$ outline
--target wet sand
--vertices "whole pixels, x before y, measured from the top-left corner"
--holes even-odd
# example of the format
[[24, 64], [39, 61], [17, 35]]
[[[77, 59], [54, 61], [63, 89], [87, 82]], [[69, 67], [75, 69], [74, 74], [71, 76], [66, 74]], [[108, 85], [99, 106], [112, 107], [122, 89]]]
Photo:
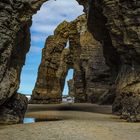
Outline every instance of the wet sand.
[[36, 118], [47, 119], [48, 121], [39, 122], [26, 124], [20, 124], [8, 126], [0, 126], [0, 140], [140, 140], [140, 123], [128, 123], [123, 120], [120, 120], [119, 117], [115, 116], [111, 114], [111, 106], [101, 106], [90, 104], [76, 104], [72, 105], [68, 104], [62, 104], [60, 105], [29, 105], [28, 110], [26, 114], [26, 117], [31, 117]]

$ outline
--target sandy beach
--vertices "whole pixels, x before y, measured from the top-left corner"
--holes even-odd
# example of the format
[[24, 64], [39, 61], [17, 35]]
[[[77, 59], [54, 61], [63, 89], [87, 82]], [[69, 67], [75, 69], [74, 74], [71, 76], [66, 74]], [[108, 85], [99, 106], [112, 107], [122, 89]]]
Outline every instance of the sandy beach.
[[29, 105], [28, 108], [25, 118], [35, 118], [40, 120], [40, 122], [32, 123], [19, 124], [15, 125], [0, 126], [0, 140], [106, 140], [140, 140], [140, 123], [129, 123], [125, 121], [120, 119], [116, 116], [111, 114], [111, 106], [100, 106], [92, 104], [62, 104], [58, 105]]

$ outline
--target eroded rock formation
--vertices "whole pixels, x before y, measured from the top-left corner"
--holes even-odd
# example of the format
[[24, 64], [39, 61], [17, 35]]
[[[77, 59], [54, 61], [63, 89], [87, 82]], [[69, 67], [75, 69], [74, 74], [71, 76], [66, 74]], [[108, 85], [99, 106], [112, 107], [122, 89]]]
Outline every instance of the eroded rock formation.
[[[28, 52], [30, 45], [30, 31], [29, 29], [32, 23], [31, 18], [32, 20], [32, 15], [35, 14], [41, 5], [43, 1], [33, 0], [1, 0], [0, 3], [0, 56], [0, 108], [2, 111], [2, 113], [0, 113], [0, 118], [4, 116], [5, 116], [5, 121], [11, 123], [17, 123], [22, 121], [25, 111], [23, 111], [26, 107], [27, 106], [27, 102], [22, 105], [23, 107], [16, 108], [16, 103], [14, 104], [15, 103], [17, 99], [19, 105], [26, 101], [26, 97], [23, 97], [23, 95], [18, 95], [17, 91], [19, 87], [21, 70], [25, 62], [26, 53]], [[13, 96], [17, 97], [21, 96], [22, 98], [18, 99], [14, 98], [13, 100]], [[15, 107], [18, 111], [14, 114]], [[11, 122], [12, 116], [13, 114], [13, 119]], [[4, 104], [8, 104], [8, 108], [7, 110], [7, 105]], [[8, 121], [8, 117], [9, 115], [9, 119]], [[12, 114], [10, 113], [13, 112]]]
[[[86, 75], [84, 80], [82, 77], [87, 74], [85, 68], [89, 67], [93, 63], [92, 60], [96, 63], [97, 69], [99, 68], [98, 64], [95, 60], [91, 58], [89, 62], [85, 64], [85, 61], [81, 62], [79, 55], [83, 54], [77, 52], [78, 56], [75, 60], [76, 55], [71, 58], [74, 59], [77, 64], [80, 63], [77, 68], [75, 75], [76, 79], [78, 79], [77, 84], [76, 91], [75, 91], [80, 99], [87, 100], [88, 96], [85, 92], [86, 83], [80, 82], [87, 80], [89, 84], [89, 93], [91, 88], [97, 88], [97, 86], [93, 87], [92, 84], [97, 83], [103, 87], [107, 85], [106, 82], [106, 78], [110, 85], [108, 91], [104, 91], [110, 94], [115, 93], [116, 97], [115, 101], [113, 105], [113, 112], [116, 112], [122, 115], [122, 117], [131, 121], [140, 121], [140, 77], [140, 58], [139, 60], [140, 52], [140, 17], [139, 19], [140, 2], [137, 0], [99, 0], [76, 0], [84, 6], [84, 10], [87, 15], [87, 23], [89, 32], [93, 35], [93, 39], [95, 39], [99, 45], [103, 48], [103, 53], [105, 60], [101, 59], [107, 63], [106, 70], [100, 71], [104, 74], [100, 77], [97, 73], [98, 78], [94, 77], [89, 80]], [[30, 45], [30, 34], [29, 29], [32, 23], [31, 19], [33, 14], [35, 14], [40, 7], [46, 0], [0, 0], [0, 36], [1, 40], [0, 45], [0, 108], [4, 108], [6, 102], [11, 102], [8, 104], [12, 104], [14, 102], [12, 98], [15, 94], [17, 96], [17, 91], [19, 86], [20, 80], [20, 75], [23, 64], [24, 65], [26, 53], [28, 52]], [[71, 47], [76, 47], [80, 46], [80, 52], [82, 52], [82, 46], [80, 41], [73, 45], [77, 41], [74, 41], [73, 36], [69, 36], [69, 39]], [[94, 52], [97, 52], [96, 56], [98, 57], [98, 53], [102, 51], [98, 49]], [[98, 82], [99, 76], [102, 80], [103, 78], [102, 82]], [[92, 69], [94, 65], [89, 73], [92, 77]], [[93, 91], [89, 95], [95, 95]], [[77, 25], [74, 23], [72, 28]], [[90, 83], [91, 79], [95, 82]], [[111, 71], [111, 80], [109, 75]], [[13, 105], [10, 110], [14, 109]], [[80, 35], [79, 31], [77, 35]], [[18, 108], [19, 111], [22, 108]], [[61, 79], [63, 84], [63, 79]], [[98, 73], [98, 69], [96, 72]], [[58, 84], [57, 82], [54, 84]], [[83, 95], [87, 95], [86, 97]]]
[[23, 95], [19, 94], [15, 94], [9, 99], [11, 100], [7, 100], [0, 108], [0, 124], [9, 124], [22, 123], [24, 118], [24, 115], [27, 109], [28, 99]]
[[[75, 102], [91, 102], [96, 103], [100, 101], [100, 97], [105, 93], [107, 93], [110, 88], [111, 80], [111, 73], [109, 67], [106, 65], [104, 56], [103, 55], [103, 49], [99, 41], [95, 40], [92, 35], [87, 29], [87, 20], [86, 15], [82, 15], [75, 20], [69, 23], [65, 21], [60, 24], [56, 29], [53, 36], [49, 36], [46, 41], [46, 43], [42, 53], [42, 59], [41, 64], [39, 68], [38, 76], [37, 80], [30, 103], [52, 103], [56, 102], [57, 103], [61, 102], [63, 87], [64, 89], [64, 83], [67, 73], [70, 68], [74, 68], [74, 77], [69, 86], [71, 93], [70, 94], [75, 97]], [[69, 42], [69, 48], [65, 48], [67, 41]]]
[[119, 112], [122, 116], [126, 118], [130, 121], [140, 121], [140, 93], [139, 91], [140, 87], [140, 83], [139, 79], [140, 75], [140, 63], [139, 59], [140, 53], [140, 20], [139, 16], [140, 2], [137, 0], [131, 0], [133, 1], [125, 0], [121, 1], [115, 0], [104, 0], [100, 1], [96, 0], [94, 1], [90, 1], [88, 25], [89, 29], [92, 33], [96, 39], [100, 40], [102, 43], [104, 51], [104, 55], [106, 59], [106, 61], [110, 67], [114, 68], [114, 72], [115, 88], [114, 92], [116, 93], [116, 97], [115, 101], [113, 105], [113, 112]]
[[71, 80], [67, 81], [69, 91], [68, 94], [70, 97], [75, 97], [74, 84], [74, 80], [73, 79], [69, 79]]
[[47, 38], [45, 46], [42, 52], [42, 60], [39, 68], [38, 77], [35, 88], [33, 92], [32, 99], [32, 103], [56, 103], [61, 101], [61, 95], [63, 88], [64, 82], [64, 78], [67, 72], [67, 68], [68, 70], [66, 63], [67, 63], [65, 57], [67, 57], [69, 53], [69, 49], [64, 49], [66, 45], [68, 40], [69, 30], [69, 23], [65, 21], [59, 25], [54, 32], [54, 35]]

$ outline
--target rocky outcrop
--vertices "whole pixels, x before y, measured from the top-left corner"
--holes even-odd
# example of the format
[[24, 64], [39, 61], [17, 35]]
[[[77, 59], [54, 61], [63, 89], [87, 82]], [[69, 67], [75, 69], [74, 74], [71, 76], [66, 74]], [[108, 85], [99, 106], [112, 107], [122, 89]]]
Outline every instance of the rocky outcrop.
[[[139, 14], [140, 6], [140, 2], [134, 0], [132, 1], [123, 1], [118, 4], [115, 10], [115, 11], [119, 10], [121, 18], [120, 17], [118, 21], [116, 18], [120, 15], [115, 15], [116, 19], [114, 23], [111, 27], [111, 37], [113, 44], [114, 47], [116, 48], [121, 60], [122, 65], [121, 66], [116, 82], [116, 89], [117, 97], [115, 103], [114, 101], [113, 111], [115, 112], [117, 111], [121, 112], [122, 116], [126, 118], [130, 121], [140, 121], [140, 91], [139, 93], [140, 87], [140, 63], [139, 59], [140, 55], [140, 21]], [[116, 104], [117, 101], [117, 105], [119, 102], [121, 107], [118, 111], [116, 107], [115, 109]], [[112, 5], [114, 5], [113, 2]], [[119, 25], [122, 24], [122, 26]], [[112, 14], [111, 17], [113, 16]], [[121, 23], [116, 23], [119, 22]], [[115, 30], [117, 31], [112, 31]], [[120, 99], [119, 101], [117, 100]]]
[[1, 93], [0, 100], [0, 105], [1, 105], [17, 91], [19, 84], [20, 75], [22, 66], [24, 65], [25, 60], [25, 56], [29, 49], [30, 45], [30, 33], [29, 29], [31, 25], [31, 21], [32, 15], [36, 12], [35, 10], [39, 9], [39, 7], [41, 3], [36, 1], [32, 1], [30, 0], [29, 2], [25, 0], [26, 1], [18, 0], [17, 1], [11, 0], [1, 0], [0, 3], [1, 10], [0, 11], [0, 30], [1, 28], [0, 35], [1, 39], [0, 48], [0, 95]]
[[[106, 65], [104, 56], [103, 55], [103, 50], [101, 45], [99, 41], [96, 40], [88, 30], [87, 27], [87, 20], [86, 15], [84, 15], [79, 17], [74, 21], [76, 25], [77, 26], [73, 28], [75, 29], [76, 27], [79, 34], [78, 37], [80, 39], [74, 40], [75, 36], [74, 35], [70, 36], [70, 45], [74, 52], [73, 59], [74, 59], [73, 66], [75, 72], [73, 80], [74, 82], [74, 87], [72, 87], [73, 91], [74, 91], [75, 99], [76, 102], [91, 102], [96, 103], [100, 101], [100, 97], [110, 88], [109, 84], [111, 83], [110, 76], [110, 70], [108, 66]], [[72, 27], [70, 30], [73, 31]], [[79, 49], [77, 48], [80, 47]]]
[[100, 99], [102, 103], [113, 102], [116, 97], [113, 107], [113, 111], [122, 115], [122, 118], [128, 119], [130, 121], [140, 121], [140, 96], [139, 92], [140, 86], [139, 87], [140, 67], [139, 57], [140, 35], [140, 31], [139, 33], [140, 27], [139, 14], [140, 4], [137, 0], [129, 1], [128, 0], [122, 1], [113, 0], [109, 1], [110, 0], [104, 0], [100, 1], [94, 0], [86, 1], [82, 0], [78, 0], [79, 4], [83, 4], [85, 9], [84, 11], [87, 13], [88, 21], [87, 20], [89, 30], [93, 35], [95, 40], [100, 42], [103, 49], [103, 54], [105, 58], [105, 61], [111, 71], [111, 75], [110, 79], [107, 71], [105, 78], [109, 83], [110, 87], [106, 88], [108, 89]]
[[12, 96], [9, 101], [6, 101], [0, 108], [0, 113], [1, 111], [0, 118], [0, 124], [11, 124], [22, 123], [24, 118], [24, 114], [25, 114], [27, 108], [28, 100], [25, 96], [26, 95], [16, 94]]
[[[30, 103], [60, 103], [62, 98], [62, 93], [66, 76], [69, 69], [75, 67], [75, 72], [77, 76], [77, 71], [76, 64], [74, 67], [74, 61], [76, 62], [78, 57], [77, 53], [79, 48], [79, 41], [78, 34], [76, 26], [76, 21], [69, 23], [65, 21], [58, 26], [54, 32], [54, 35], [47, 38], [45, 46], [42, 53], [42, 60], [39, 68], [37, 81], [36, 83]], [[69, 48], [66, 48], [67, 42], [69, 42]]]
[[[85, 33], [88, 37], [89, 40], [95, 40], [97, 47], [95, 50], [91, 47], [83, 47], [88, 45], [80, 40], [80, 36], [83, 32], [77, 30], [77, 21], [72, 22], [69, 28], [71, 31], [71, 36], [69, 33], [69, 40], [72, 52], [69, 50], [72, 55], [72, 61], [76, 63], [72, 64], [75, 69], [74, 79], [76, 102], [80, 101], [84, 102], [99, 97], [95, 97], [96, 92], [100, 93], [99, 89], [101, 88], [101, 92], [104, 92], [104, 96], [109, 100], [116, 97], [113, 107], [113, 112], [118, 113], [124, 118], [130, 121], [140, 121], [140, 92], [139, 94], [140, 86], [140, 62], [139, 58], [140, 54], [140, 23], [139, 16], [140, 2], [137, 0], [99, 0], [76, 0], [84, 6], [87, 17], [87, 25], [90, 33]], [[18, 89], [20, 81], [20, 75], [23, 64], [24, 65], [26, 53], [28, 52], [30, 45], [30, 30], [32, 15], [35, 14], [40, 7], [46, 0], [0, 0], [0, 36], [1, 40], [0, 45], [0, 107], [3, 108], [6, 102], [13, 102], [12, 98], [16, 93]], [[97, 58], [95, 61], [91, 55], [89, 62], [82, 60], [88, 57], [81, 56], [82, 53], [87, 54], [86, 48], [91, 49]], [[60, 93], [63, 86], [64, 76], [61, 80], [60, 77], [54, 79], [55, 83], [55, 87], [62, 87], [57, 89]], [[58, 67], [56, 71], [47, 72], [54, 78], [54, 73], [57, 74]], [[102, 60], [104, 67], [98, 65], [98, 60], [99, 58], [99, 64]], [[92, 63], [96, 64], [96, 70], [94, 71], [95, 67]], [[49, 67], [54, 67], [53, 62]], [[57, 99], [59, 102], [60, 98], [60, 94]], [[100, 71], [99, 68], [106, 68]], [[59, 49], [51, 51], [60, 51]], [[98, 53], [102, 53], [100, 57]], [[92, 73], [96, 72], [96, 76]], [[101, 82], [97, 81], [101, 78]], [[90, 75], [91, 79], [87, 76]], [[57, 30], [55, 34], [58, 34]], [[67, 75], [65, 71], [64, 75]], [[111, 94], [115, 92], [115, 95]], [[101, 71], [103, 75], [100, 74]], [[92, 33], [93, 39], [91, 36]], [[55, 53], [56, 57], [57, 53]], [[59, 82], [57, 82], [58, 78]]]
[[[49, 36], [46, 41], [46, 44], [43, 50], [42, 55], [42, 59], [41, 64], [39, 68], [37, 80], [30, 103], [57, 103], [61, 102], [63, 87], [64, 89], [64, 83], [67, 73], [70, 68], [74, 68], [74, 75], [73, 79], [69, 83], [69, 87], [70, 91], [69, 95], [75, 97], [75, 102], [90, 102], [95, 103], [99, 102], [101, 96], [108, 91], [110, 87], [111, 80], [110, 70], [108, 66], [106, 65], [102, 47], [99, 41], [97, 41], [87, 29], [87, 20], [86, 15], [82, 15], [75, 20], [69, 23], [65, 21], [60, 24], [56, 29], [53, 36]], [[69, 48], [65, 48], [67, 41], [69, 42]]]
[[89, 2], [89, 11], [88, 26], [94, 37], [99, 40], [102, 44], [104, 50], [104, 54], [107, 63], [110, 68], [112, 68], [113, 75], [112, 76], [115, 81], [115, 85], [114, 90], [116, 94], [116, 98], [113, 107], [113, 112], [119, 113], [130, 121], [138, 121], [140, 120], [139, 116], [140, 112], [140, 95], [139, 91], [140, 87], [139, 85], [140, 83], [139, 79], [140, 75], [140, 63], [139, 59], [140, 53], [140, 31], [139, 33], [140, 28], [139, 13], [140, 6], [140, 2], [136, 0], [131, 1], [127, 0], [120, 1], [114, 0], [108, 1], [110, 0], [105, 0], [99, 1], [95, 0]]
[[68, 81], [67, 82], [69, 91], [68, 95], [71, 97], [75, 97], [74, 84], [74, 80], [72, 79]]
[[[35, 87], [33, 91], [33, 94], [31, 99], [31, 103], [58, 103], [60, 102], [62, 97], [61, 96], [64, 84], [65, 76], [67, 72], [67, 65], [65, 59], [68, 55], [69, 54], [69, 50], [68, 49], [64, 49], [66, 45], [68, 40], [69, 30], [69, 23], [65, 21], [59, 25], [54, 32], [54, 35], [47, 38], [45, 46], [42, 52], [42, 60], [40, 65], [39, 68], [37, 81]], [[64, 62], [64, 63], [61, 62], [65, 61]]]
[[111, 79], [110, 81], [111, 73], [109, 67], [106, 65], [104, 56], [103, 55], [103, 49], [101, 43], [95, 39], [92, 35], [87, 29], [87, 22], [86, 18], [83, 18], [79, 21], [82, 22], [80, 27], [77, 27], [81, 29], [80, 36], [80, 40], [81, 52], [80, 57], [81, 67], [83, 72], [85, 84], [84, 87], [88, 102], [96, 103], [99, 102], [101, 96], [110, 89]]
[[[33, 0], [28, 1], [26, 0], [1, 0], [0, 3], [0, 55], [0, 107], [4, 109], [5, 107], [4, 105], [7, 101], [11, 103], [13, 102], [13, 96], [21, 96], [20, 94], [15, 95], [19, 87], [20, 79], [20, 75], [23, 64], [24, 65], [26, 53], [28, 52], [30, 45], [30, 32], [29, 28], [30, 28], [32, 22], [31, 19], [33, 14], [38, 10], [42, 3], [41, 1]], [[14, 110], [14, 106], [12, 106], [12, 107], [4, 112], [5, 115], [9, 115], [9, 110]], [[21, 110], [23, 108], [18, 108], [20, 112]], [[19, 102], [23, 101], [22, 100], [23, 98], [22, 97]], [[1, 113], [0, 116], [2, 115]]]

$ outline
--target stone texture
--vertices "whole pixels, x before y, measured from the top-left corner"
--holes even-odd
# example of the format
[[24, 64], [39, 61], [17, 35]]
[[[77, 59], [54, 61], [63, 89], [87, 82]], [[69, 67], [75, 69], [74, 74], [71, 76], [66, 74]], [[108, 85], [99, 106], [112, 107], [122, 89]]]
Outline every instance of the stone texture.
[[0, 105], [2, 104], [15, 93], [19, 86], [19, 78], [22, 66], [24, 65], [25, 60], [25, 56], [29, 49], [30, 45], [30, 33], [29, 28], [31, 25], [31, 21], [32, 15], [36, 12], [35, 10], [39, 9], [41, 2], [34, 1], [18, 0], [17, 1], [11, 0], [1, 0], [0, 3], [0, 8], [1, 6], [0, 13], [0, 35], [1, 39], [0, 46], [0, 96]]
[[87, 29], [87, 22], [86, 18], [82, 18], [84, 19], [81, 19], [83, 23], [81, 24], [80, 31], [81, 29], [80, 36], [80, 43], [81, 49], [80, 60], [82, 69], [84, 76], [85, 86], [85, 90], [88, 102], [96, 103], [99, 102], [100, 96], [109, 90], [110, 86], [109, 84], [111, 84], [110, 75], [111, 73], [109, 67], [106, 65], [104, 56], [103, 55], [103, 50], [102, 46], [99, 41], [97, 41]]
[[[140, 121], [140, 94], [139, 92], [140, 88], [139, 84], [140, 70], [140, 58], [139, 60], [140, 52], [140, 17], [139, 19], [140, 11], [140, 2], [137, 0], [119, 0], [77, 0], [80, 4], [84, 6], [84, 11], [86, 12], [88, 21], [87, 22], [89, 32], [92, 34], [94, 39], [101, 45], [103, 49], [103, 53], [105, 60], [103, 59], [101, 60], [105, 61], [108, 67], [105, 71], [103, 69], [103, 76], [101, 76], [102, 82], [97, 82], [101, 74], [97, 74], [98, 79], [93, 76], [93, 82], [90, 82], [86, 73], [85, 69], [91, 65], [90, 61], [92, 61], [97, 64], [99, 69], [98, 62], [92, 58], [85, 66], [85, 62], [81, 61], [80, 56], [83, 49], [82, 49], [80, 41], [80, 31], [76, 31], [77, 27], [77, 21], [71, 23], [71, 35], [69, 35], [69, 40], [72, 52], [72, 59], [75, 64], [73, 64], [75, 71], [74, 78], [76, 79], [74, 84], [75, 86], [75, 94], [77, 102], [81, 101], [83, 102], [87, 101], [88, 97], [87, 89], [90, 89], [90, 86], [87, 88], [87, 85], [93, 84], [96, 91], [101, 88], [94, 83], [100, 84], [104, 90], [107, 85], [108, 87], [108, 91], [103, 91], [107, 96], [110, 95], [107, 99], [117, 96], [113, 105], [113, 111], [122, 115], [122, 117], [127, 119], [130, 121]], [[0, 107], [6, 102], [12, 100], [12, 97], [16, 92], [19, 86], [20, 80], [20, 75], [23, 64], [24, 65], [26, 53], [28, 52], [30, 45], [30, 35], [29, 28], [32, 22], [32, 15], [35, 14], [40, 7], [46, 0], [0, 0], [0, 36], [1, 40], [0, 45]], [[59, 83], [55, 78], [54, 80], [57, 88]], [[102, 52], [98, 48], [95, 52], [98, 57], [98, 52]], [[50, 67], [55, 67], [52, 63]], [[51, 71], [52, 76], [55, 72]], [[86, 78], [89, 82], [85, 83]], [[92, 75], [92, 69], [90, 73], [89, 75]], [[95, 70], [95, 73], [98, 73], [98, 70]], [[91, 93], [96, 94], [93, 92], [89, 92], [91, 96]], [[112, 93], [116, 93], [113, 97]], [[63, 78], [61, 82], [63, 83], [64, 79]], [[60, 94], [57, 98], [60, 99]], [[54, 51], [60, 51], [59, 50], [51, 50]], [[111, 71], [111, 78], [109, 75]], [[55, 34], [58, 34], [57, 30]], [[107, 84], [106, 84], [105, 80], [107, 80]], [[60, 93], [60, 87], [58, 90]], [[108, 86], [109, 82], [110, 86]]]
[[64, 77], [66, 74], [68, 69], [66, 64], [67, 62], [65, 61], [62, 63], [67, 57], [69, 53], [69, 49], [64, 49], [67, 43], [68, 39], [69, 28], [69, 23], [65, 21], [59, 25], [54, 32], [54, 35], [50, 36], [47, 38], [45, 46], [42, 52], [42, 60], [40, 65], [39, 68], [37, 81], [35, 87], [33, 91], [33, 95], [32, 95], [30, 103], [58, 103], [60, 102], [62, 97], [61, 96], [63, 88], [64, 82]]
[[88, 26], [90, 31], [92, 32], [93, 36], [101, 42], [104, 49], [104, 55], [106, 59], [107, 64], [112, 68], [113, 75], [112, 76], [115, 82], [115, 86], [114, 90], [116, 94], [116, 99], [113, 105], [113, 112], [119, 113], [126, 118], [130, 121], [139, 121], [140, 107], [140, 95], [139, 91], [140, 89], [139, 83], [140, 83], [139, 79], [140, 75], [140, 63], [139, 59], [140, 53], [140, 17], [139, 19], [140, 2], [137, 0], [131, 0], [133, 1], [125, 0], [120, 1], [116, 0], [104, 0], [100, 1], [94, 0], [96, 1], [89, 1], [89, 11]]
[[[110, 87], [110, 68], [106, 65], [104, 56], [103, 55], [103, 49], [99, 41], [95, 40], [92, 35], [87, 29], [87, 20], [86, 15], [82, 15], [75, 20], [69, 23], [65, 21], [58, 26], [54, 32], [54, 35], [47, 38], [45, 47], [44, 47], [43, 51], [41, 64], [39, 68], [38, 77], [33, 93], [30, 103], [52, 103], [56, 102], [57, 103], [61, 102], [63, 87], [64, 89], [64, 83], [67, 73], [70, 68], [74, 68], [74, 75], [73, 79], [69, 83], [69, 87], [70, 91], [69, 95], [75, 97], [75, 102], [89, 102], [96, 103], [100, 101], [100, 96], [107, 92]], [[69, 42], [69, 48], [65, 48], [67, 41]], [[53, 75], [50, 73], [53, 72]], [[45, 71], [50, 71], [48, 72]]]
[[78, 24], [82, 24], [83, 23], [78, 21], [80, 21], [82, 17], [81, 16], [79, 17], [75, 20], [72, 23], [71, 21], [69, 40], [70, 50], [72, 54], [73, 58], [73, 62], [74, 76], [74, 86], [75, 98], [75, 102], [86, 102], [86, 96], [84, 86], [85, 85], [84, 76], [81, 66], [80, 57], [81, 52], [80, 39], [80, 34], [81, 30], [78, 30]]
[[67, 82], [69, 91], [68, 95], [71, 97], [75, 97], [74, 84], [74, 80], [72, 79], [68, 81]]
[[[110, 72], [109, 68], [105, 63], [105, 59], [103, 55], [103, 50], [101, 45], [99, 41], [96, 40], [88, 30], [87, 27], [87, 20], [86, 15], [82, 15], [75, 20], [76, 24], [76, 27], [79, 34], [77, 40], [73, 39], [74, 37], [75, 39], [74, 35], [70, 36], [70, 43], [71, 49], [75, 49], [73, 57], [74, 61], [74, 65], [73, 67], [75, 71], [74, 78], [74, 89], [75, 101], [78, 102], [91, 102], [96, 103], [94, 102], [99, 102], [100, 98], [101, 95], [109, 89], [110, 79]], [[71, 31], [74, 29], [70, 29]], [[78, 46], [80, 47], [78, 50]]]
[[12, 96], [9, 101], [5, 102], [1, 107], [0, 105], [0, 113], [1, 111], [0, 118], [0, 124], [11, 124], [22, 123], [24, 118], [24, 115], [27, 109], [28, 100], [25, 95], [17, 94], [16, 94]]
[[[34, 15], [41, 5], [43, 1], [33, 0], [1, 0], [0, 3], [0, 55], [0, 107], [8, 101], [12, 103], [13, 99], [12, 98], [17, 91], [19, 87], [21, 70], [23, 66], [25, 61], [26, 53], [28, 52], [30, 45], [30, 32], [29, 28], [30, 28], [32, 22], [31, 20], [33, 13]], [[14, 105], [13, 108], [7, 109], [5, 110], [5, 114], [9, 115], [9, 111], [14, 109]], [[15, 96], [19, 96], [21, 95], [17, 95]], [[18, 108], [21, 112], [20, 108]], [[13, 121], [14, 123], [14, 119], [13, 117]], [[21, 99], [19, 102], [22, 101]], [[8, 119], [7, 122], [8, 124]]]

